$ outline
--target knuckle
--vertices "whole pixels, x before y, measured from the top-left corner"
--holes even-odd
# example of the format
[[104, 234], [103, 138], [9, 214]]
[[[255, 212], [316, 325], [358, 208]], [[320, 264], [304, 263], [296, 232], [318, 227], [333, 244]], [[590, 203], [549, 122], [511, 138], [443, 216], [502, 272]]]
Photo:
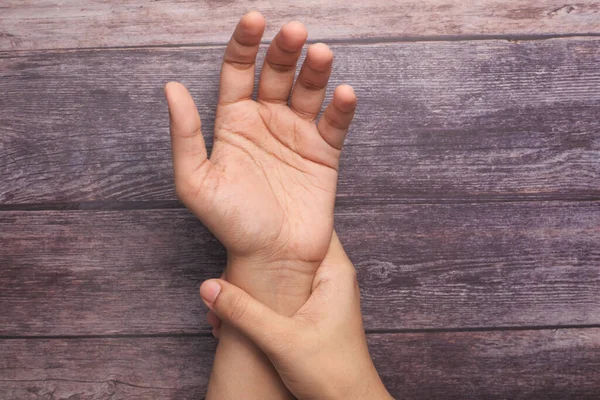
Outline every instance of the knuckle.
[[255, 66], [256, 54], [258, 49], [258, 45], [243, 43], [234, 38], [227, 47], [223, 58], [224, 63], [231, 65], [234, 68], [242, 71], [251, 69]]
[[228, 301], [227, 308], [228, 315], [231, 322], [237, 322], [241, 321], [245, 317], [248, 307], [248, 302], [244, 295], [240, 294], [235, 294], [230, 297]]
[[316, 92], [320, 91], [325, 88], [326, 84], [326, 83], [315, 81], [305, 77], [302, 81], [301, 83], [304, 88], [309, 91]]
[[231, 41], [230, 40], [230, 45], [235, 45], [235, 46], [239, 52], [240, 51], [244, 49], [248, 49], [252, 51], [253, 51], [260, 45], [253, 41], [248, 41], [243, 35], [239, 36], [234, 34]]
[[194, 126], [192, 127], [182, 127], [178, 129], [176, 134], [178, 138], [189, 139], [189, 138], [202, 137], [201, 123], [198, 116], [196, 121], [194, 122]]
[[346, 124], [344, 124], [342, 120], [335, 115], [331, 115], [334, 113], [324, 113], [323, 115], [328, 124], [333, 128], [341, 130], [345, 130], [347, 128]]
[[282, 73], [288, 73], [296, 70], [296, 66], [295, 64], [291, 64], [279, 63], [268, 60], [268, 64], [270, 68], [277, 72]]
[[252, 68], [253, 68], [255, 63], [252, 61], [239, 60], [235, 60], [230, 58], [224, 58], [224, 63], [239, 71], [246, 71]]
[[297, 115], [304, 119], [311, 121], [314, 121], [315, 117], [314, 113], [310, 111], [301, 109], [293, 106], [291, 108], [295, 111]]

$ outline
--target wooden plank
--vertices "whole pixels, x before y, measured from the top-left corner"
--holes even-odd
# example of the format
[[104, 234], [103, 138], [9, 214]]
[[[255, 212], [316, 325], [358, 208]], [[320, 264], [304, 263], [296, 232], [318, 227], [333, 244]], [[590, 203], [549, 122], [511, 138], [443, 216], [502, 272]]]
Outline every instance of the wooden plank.
[[[347, 206], [336, 209], [336, 228], [357, 268], [361, 286], [366, 329], [429, 329], [479, 327], [542, 326], [600, 324], [600, 247], [600, 216], [598, 202], [481, 203], [480, 204]], [[198, 293], [199, 284], [206, 278], [219, 276], [225, 261], [225, 253], [219, 244], [197, 220], [185, 210], [143, 210], [110, 212], [13, 211], [0, 213], [0, 336], [198, 333], [208, 331]]]
[[0, 340], [0, 398], [8, 400], [27, 399], [125, 399], [201, 399], [205, 394], [216, 346], [216, 339], [205, 337], [176, 337], [72, 339], [50, 339]]
[[369, 339], [370, 349], [376, 366], [386, 386], [396, 399], [557, 399], [596, 399], [600, 390], [600, 329], [558, 330], [487, 332], [478, 332], [370, 335]]
[[0, 263], [1, 335], [30, 335], [99, 334], [194, 333], [208, 329], [198, 291], [200, 283], [207, 278], [219, 276], [226, 262], [224, 249], [197, 220], [185, 210], [151, 210], [136, 212], [25, 212], [0, 212]]
[[339, 210], [336, 222], [340, 236], [358, 270], [359, 280], [363, 287], [362, 295], [366, 327], [374, 329], [398, 328], [403, 329], [598, 324], [600, 315], [600, 246], [600, 203], [551, 203], [476, 204], [399, 206], [357, 206]]
[[441, 0], [413, 1], [371, 0], [367, 2], [350, 2], [342, 0], [287, 2], [252, 1], [219, 3], [211, 0], [154, 2], [136, 0], [125, 3], [115, 0], [61, 1], [51, 0], [37, 1], [33, 4], [16, 0], [4, 0], [0, 19], [0, 50], [187, 44], [192, 43], [222, 43], [227, 41], [239, 17], [248, 10], [257, 9], [264, 13], [269, 24], [266, 36], [269, 40], [283, 23], [297, 18], [305, 23], [313, 40], [380, 39], [403, 37], [504, 35], [544, 35], [600, 33], [600, 3], [592, 0], [583, 0], [570, 4], [555, 0], [540, 0], [533, 4], [525, 0], [486, 0], [470, 3]]
[[[490, 41], [405, 43], [333, 46], [337, 57], [333, 86], [345, 81], [354, 85], [359, 97], [359, 109], [342, 160], [339, 196], [364, 202], [430, 200], [596, 199], [600, 196], [600, 79], [600, 40], [559, 39], [517, 43]], [[210, 144], [222, 47], [200, 48], [45, 52], [0, 58], [0, 177], [0, 204], [96, 201], [129, 201], [174, 200], [166, 107], [161, 86], [170, 79], [179, 79], [192, 88], [204, 120], [205, 133]]]
[[[444, 399], [594, 399], [600, 389], [600, 382], [597, 372], [600, 367], [600, 329], [570, 329], [564, 330], [395, 334], [373, 334], [367, 336], [374, 361], [386, 385], [395, 398]], [[109, 398], [198, 399], [204, 395], [211, 365], [215, 342], [211, 337], [53, 339], [0, 340], [0, 351], [3, 355], [0, 365], [0, 395], [3, 399], [64, 398]]]

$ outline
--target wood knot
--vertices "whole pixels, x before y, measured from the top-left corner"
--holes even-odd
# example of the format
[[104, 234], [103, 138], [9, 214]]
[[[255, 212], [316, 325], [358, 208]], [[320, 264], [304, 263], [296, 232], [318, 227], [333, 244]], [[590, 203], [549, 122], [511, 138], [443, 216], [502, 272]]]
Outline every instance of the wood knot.
[[560, 15], [564, 15], [569, 14], [575, 10], [575, 7], [571, 5], [564, 5], [564, 6], [557, 8], [553, 10], [548, 13], [548, 16], [553, 17]]

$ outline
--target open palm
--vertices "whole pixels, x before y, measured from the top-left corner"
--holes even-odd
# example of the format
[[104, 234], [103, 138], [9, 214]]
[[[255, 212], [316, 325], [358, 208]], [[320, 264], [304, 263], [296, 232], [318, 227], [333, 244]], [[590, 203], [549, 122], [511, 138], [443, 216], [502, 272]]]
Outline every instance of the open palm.
[[230, 256], [262, 262], [286, 260], [317, 267], [327, 252], [332, 234], [338, 163], [342, 145], [354, 112], [356, 98], [351, 87], [343, 85], [336, 88], [333, 98], [317, 125], [316, 119], [322, 105], [334, 55], [325, 44], [316, 44], [309, 47], [306, 59], [294, 86], [296, 64], [307, 36], [306, 31], [300, 23], [294, 22], [284, 25], [269, 47], [261, 74], [256, 101], [252, 100], [256, 57], [265, 25], [264, 17], [253, 11], [241, 19], [226, 49], [221, 72], [219, 102], [216, 115], [213, 150], [209, 160], [200, 128], [200, 119], [192, 98], [184, 87], [177, 83], [170, 83], [165, 87], [171, 118], [171, 128], [175, 182], [178, 195], [226, 247]]

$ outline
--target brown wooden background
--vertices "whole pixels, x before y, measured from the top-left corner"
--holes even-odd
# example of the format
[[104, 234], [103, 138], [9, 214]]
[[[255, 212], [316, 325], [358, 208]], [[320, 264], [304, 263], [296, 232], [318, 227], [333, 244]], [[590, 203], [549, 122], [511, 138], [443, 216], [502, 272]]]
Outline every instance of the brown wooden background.
[[1, 0], [0, 7], [0, 399], [198, 399], [204, 396], [216, 342], [211, 336], [197, 292], [200, 281], [218, 275], [224, 261], [223, 247], [176, 201], [172, 181], [166, 107], [161, 86], [170, 79], [180, 80], [192, 89], [209, 135], [214, 115], [220, 57], [235, 22], [248, 9], [262, 10], [269, 22], [267, 40], [285, 20], [299, 19], [308, 26], [311, 41], [330, 42], [336, 55], [332, 84], [347, 82], [356, 87], [360, 106], [343, 155], [336, 216], [337, 229], [359, 271], [366, 328], [373, 357], [387, 387], [396, 398], [435, 399], [600, 399], [600, 2], [585, 0], [570, 4], [553, 0], [405, 1], [306, 0], [302, 2], [234, 1]]

